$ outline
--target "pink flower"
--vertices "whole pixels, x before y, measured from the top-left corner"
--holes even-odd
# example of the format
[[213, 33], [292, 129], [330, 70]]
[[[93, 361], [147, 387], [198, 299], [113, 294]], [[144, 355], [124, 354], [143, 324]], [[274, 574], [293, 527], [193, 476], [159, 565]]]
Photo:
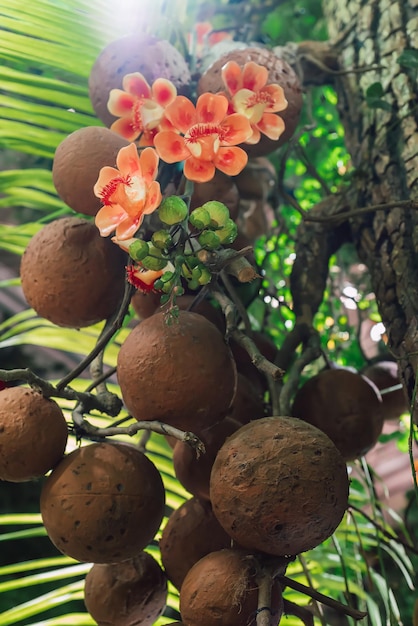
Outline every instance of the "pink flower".
[[145, 148], [138, 157], [137, 147], [133, 143], [119, 151], [117, 158], [117, 168], [106, 166], [100, 170], [99, 177], [94, 187], [94, 194], [101, 199], [104, 205], [96, 215], [95, 222], [102, 236], [107, 236], [116, 230], [116, 239], [123, 240], [131, 238], [137, 232], [145, 215], [153, 212], [160, 205], [162, 198], [159, 184], [155, 179], [157, 174], [159, 159], [157, 154], [153, 148]]
[[120, 118], [111, 125], [111, 129], [131, 141], [135, 141], [141, 134], [140, 145], [152, 145], [154, 136], [164, 115], [165, 107], [173, 101], [177, 94], [176, 88], [171, 81], [162, 78], [156, 79], [151, 88], [142, 73], [136, 72], [124, 76], [122, 83], [123, 89], [111, 89], [107, 106], [110, 113], [115, 116]]
[[245, 64], [242, 69], [235, 61], [229, 61], [222, 69], [222, 78], [230, 96], [230, 104], [233, 111], [246, 116], [250, 122], [252, 129], [252, 134], [246, 143], [255, 144], [259, 142], [262, 133], [272, 140], [278, 140], [285, 127], [283, 119], [274, 113], [285, 110], [288, 104], [282, 87], [276, 84], [267, 84], [268, 76], [268, 70], [263, 66], [259, 65], [252, 61]]
[[227, 115], [228, 101], [224, 96], [205, 93], [198, 98], [196, 106], [184, 96], [179, 96], [165, 109], [165, 116], [172, 125], [173, 129], [159, 131], [154, 139], [154, 145], [160, 157], [168, 163], [184, 161], [184, 174], [187, 179], [197, 182], [207, 182], [213, 178], [216, 168], [230, 176], [239, 174], [247, 163], [248, 157], [244, 150], [235, 146], [245, 141], [251, 136], [252, 132], [249, 121], [245, 116], [238, 114]]

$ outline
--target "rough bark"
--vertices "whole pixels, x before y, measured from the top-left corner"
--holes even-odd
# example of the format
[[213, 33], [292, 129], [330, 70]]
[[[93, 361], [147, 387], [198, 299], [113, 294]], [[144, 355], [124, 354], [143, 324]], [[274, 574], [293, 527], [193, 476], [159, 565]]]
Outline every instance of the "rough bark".
[[[356, 172], [351, 191], [351, 203], [361, 207], [418, 198], [418, 142], [417, 71], [401, 66], [398, 61], [403, 50], [418, 48], [418, 0], [351, 0], [346, 4], [335, 0], [324, 4], [330, 36], [335, 42], [340, 68], [344, 70], [376, 65], [379, 69], [336, 76], [335, 84], [339, 98], [340, 117], [345, 129], [346, 141]], [[398, 360], [408, 395], [412, 398], [418, 361], [418, 327], [417, 323], [418, 303], [418, 215], [416, 211], [396, 207], [390, 210], [375, 212], [350, 221], [353, 240], [360, 256], [369, 269], [380, 312], [388, 333], [390, 350]], [[390, 110], [374, 109], [368, 105], [366, 97], [367, 88], [374, 83], [381, 83], [384, 94], [381, 98], [390, 105]]]
[[[333, 0], [325, 0], [324, 5], [330, 36], [337, 59], [329, 74], [338, 94], [340, 119], [345, 129], [346, 143], [355, 171], [351, 187], [342, 198], [329, 199], [315, 209], [322, 217], [356, 208], [396, 202], [391, 210], [381, 210], [350, 218], [343, 230], [336, 231], [324, 222], [317, 224], [303, 223], [298, 233], [297, 258], [292, 276], [297, 314], [310, 317], [317, 311], [318, 294], [322, 294], [330, 252], [348, 238], [355, 243], [359, 255], [368, 268], [381, 315], [387, 330], [390, 350], [399, 363], [401, 374], [409, 399], [413, 399], [418, 361], [418, 211], [395, 205], [397, 201], [418, 200], [418, 125], [417, 70], [402, 66], [398, 61], [403, 50], [418, 49], [418, 0], [349, 0], [348, 4]], [[387, 109], [372, 108], [367, 101], [367, 90], [374, 83], [381, 83], [383, 90], [382, 100], [388, 103]], [[310, 310], [306, 309], [304, 300], [309, 303]], [[311, 290], [317, 291], [316, 298]]]

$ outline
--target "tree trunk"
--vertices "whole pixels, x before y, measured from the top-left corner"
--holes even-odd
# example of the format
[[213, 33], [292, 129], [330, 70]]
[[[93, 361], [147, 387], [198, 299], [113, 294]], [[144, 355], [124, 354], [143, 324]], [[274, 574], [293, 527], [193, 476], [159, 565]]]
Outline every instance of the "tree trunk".
[[[394, 202], [392, 209], [374, 211], [349, 218], [350, 236], [362, 261], [367, 265], [383, 322], [387, 330], [390, 350], [399, 363], [401, 375], [410, 400], [414, 398], [415, 378], [418, 362], [418, 215], [416, 207], [405, 206], [405, 200], [418, 200], [418, 127], [417, 68], [406, 67], [398, 62], [402, 52], [418, 48], [418, 0], [349, 0], [348, 5], [338, 0], [325, 0], [324, 6], [330, 37], [337, 55], [340, 71], [332, 76], [339, 100], [338, 106], [341, 121], [345, 129], [347, 147], [356, 171], [350, 189], [344, 197], [345, 210]], [[367, 91], [375, 83], [381, 84], [381, 97], [377, 91], [378, 108], [372, 108], [370, 100], [374, 90]], [[321, 235], [328, 244], [335, 233], [323, 226]], [[304, 270], [295, 265], [292, 281], [299, 282], [299, 272]], [[305, 264], [306, 246], [298, 263]], [[302, 225], [302, 236], [309, 224]], [[396, 206], [403, 201], [404, 206]]]

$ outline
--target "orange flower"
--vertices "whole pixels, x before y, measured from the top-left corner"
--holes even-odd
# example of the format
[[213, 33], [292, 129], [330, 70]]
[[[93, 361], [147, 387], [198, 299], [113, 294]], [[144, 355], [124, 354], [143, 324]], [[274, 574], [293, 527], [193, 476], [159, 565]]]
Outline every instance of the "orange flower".
[[205, 93], [198, 98], [196, 106], [184, 96], [179, 96], [165, 109], [165, 115], [175, 130], [162, 130], [154, 137], [154, 145], [160, 157], [168, 163], [184, 161], [184, 174], [187, 179], [197, 182], [206, 182], [212, 179], [217, 168], [228, 175], [233, 176], [241, 172], [247, 163], [248, 157], [244, 150], [234, 146], [247, 140], [252, 134], [250, 123], [245, 116], [238, 114], [227, 115], [228, 101], [224, 96]]
[[285, 127], [282, 117], [274, 114], [287, 108], [288, 103], [285, 97], [282, 87], [277, 84], [266, 84], [268, 79], [268, 70], [263, 66], [259, 65], [252, 61], [245, 64], [243, 69], [234, 61], [229, 61], [222, 69], [222, 78], [230, 96], [230, 102], [232, 110], [245, 116], [249, 119], [252, 129], [252, 135], [246, 142], [254, 145], [259, 142], [262, 133], [272, 140], [278, 140]]
[[145, 214], [150, 214], [158, 207], [162, 199], [159, 183], [155, 179], [157, 174], [159, 159], [157, 154], [153, 148], [145, 148], [138, 157], [137, 147], [133, 143], [121, 149], [117, 156], [117, 168], [106, 166], [100, 170], [99, 177], [94, 187], [94, 192], [102, 201], [104, 205], [96, 215], [95, 222], [102, 236], [107, 236], [115, 230], [117, 239], [124, 240], [131, 238], [138, 230]]
[[143, 293], [148, 293], [155, 291], [154, 286], [155, 282], [167, 271], [174, 271], [174, 266], [169, 261], [166, 266], [161, 270], [148, 270], [144, 268], [139, 264], [130, 265], [126, 267], [127, 273], [127, 280], [140, 291]]
[[176, 88], [171, 81], [162, 78], [156, 79], [151, 88], [142, 73], [136, 72], [124, 76], [122, 83], [123, 89], [111, 89], [107, 106], [110, 113], [115, 116], [120, 118], [111, 125], [111, 129], [130, 141], [134, 141], [141, 133], [140, 145], [152, 145], [154, 136], [163, 117], [165, 107], [173, 101], [177, 94]]

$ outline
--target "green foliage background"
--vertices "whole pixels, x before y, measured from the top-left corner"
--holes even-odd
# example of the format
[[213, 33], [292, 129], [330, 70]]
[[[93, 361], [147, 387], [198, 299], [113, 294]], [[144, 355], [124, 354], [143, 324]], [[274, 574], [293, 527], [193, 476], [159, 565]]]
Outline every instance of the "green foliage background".
[[[51, 167], [56, 146], [72, 131], [88, 125], [98, 125], [88, 97], [87, 81], [91, 67], [100, 50], [110, 41], [141, 27], [171, 40], [185, 53], [185, 34], [196, 20], [212, 19], [216, 28], [235, 28], [244, 38], [281, 46], [288, 41], [327, 38], [320, 3], [315, 0], [279, 3], [258, 1], [246, 2], [248, 32], [240, 32], [237, 19], [243, 3], [213, 0], [209, 3], [178, 0], [118, 4], [118, 10], [112, 0], [29, 0], [0, 0], [0, 142], [2, 170], [0, 174], [0, 250], [20, 256], [32, 236], [48, 221], [73, 212], [58, 198], [52, 182]], [[381, 514], [367, 466], [359, 467], [361, 479], [352, 480], [350, 502], [357, 507], [372, 502], [372, 516], [385, 529], [377, 532], [375, 524], [354, 510], [349, 511], [334, 538], [291, 563], [287, 575], [347, 604], [357, 597], [358, 608], [369, 610], [368, 624], [400, 624], [400, 607], [405, 625], [411, 622], [415, 567]], [[39, 483], [28, 485], [0, 486], [2, 505], [0, 519], [0, 626], [12, 624], [31, 625], [94, 624], [83, 607], [83, 579], [91, 564], [80, 564], [57, 553], [45, 535], [38, 510]], [[297, 147], [289, 153], [284, 150], [272, 156], [273, 165], [282, 170], [286, 191], [307, 210], [328, 193], [349, 182], [349, 156], [345, 151], [343, 131], [336, 112], [336, 96], [331, 87], [317, 87], [307, 94]], [[249, 310], [253, 327], [267, 332], [279, 346], [293, 325], [289, 280], [294, 254], [295, 232], [301, 217], [291, 205], [281, 205], [271, 235], [262, 237], [256, 244], [256, 259], [263, 271], [262, 291]], [[27, 345], [74, 353], [75, 346], [80, 357], [89, 353], [100, 333], [101, 325], [78, 331], [63, 329], [37, 317], [33, 310], [25, 310], [0, 325], [0, 359], [7, 349]], [[365, 362], [355, 330], [350, 326], [330, 280], [326, 297], [314, 321], [329, 359], [361, 368]], [[166, 486], [168, 507], [176, 508], [188, 495], [174, 478], [170, 449], [162, 438], [153, 434], [148, 453], [161, 472]], [[117, 349], [128, 331], [123, 327], [106, 349], [106, 365], [115, 366]], [[366, 287], [359, 294], [358, 306], [379, 321], [375, 303]], [[355, 260], [352, 249], [345, 249], [333, 260], [334, 274]], [[177, 593], [171, 588], [167, 613], [156, 624], [170, 623], [176, 615]], [[308, 604], [309, 598], [288, 589], [285, 597], [299, 604]], [[114, 12], [122, 13], [125, 4], [133, 11], [126, 24], [119, 23]], [[364, 557], [370, 552], [379, 565], [372, 568]], [[289, 616], [283, 619], [284, 624], [300, 624], [299, 619]], [[84, 390], [87, 381], [78, 378], [72, 385]], [[402, 591], [398, 594], [391, 588], [393, 576]], [[311, 365], [309, 375], [323, 366], [323, 362]], [[404, 442], [408, 435], [407, 428], [396, 435]], [[19, 284], [18, 276], [0, 286]], [[157, 544], [148, 548], [158, 558]], [[331, 616], [321, 616], [320, 621], [327, 624]], [[63, 401], [62, 406], [69, 413], [71, 406]], [[97, 423], [106, 422], [103, 416], [96, 416]], [[412, 599], [405, 603], [403, 594]]]

